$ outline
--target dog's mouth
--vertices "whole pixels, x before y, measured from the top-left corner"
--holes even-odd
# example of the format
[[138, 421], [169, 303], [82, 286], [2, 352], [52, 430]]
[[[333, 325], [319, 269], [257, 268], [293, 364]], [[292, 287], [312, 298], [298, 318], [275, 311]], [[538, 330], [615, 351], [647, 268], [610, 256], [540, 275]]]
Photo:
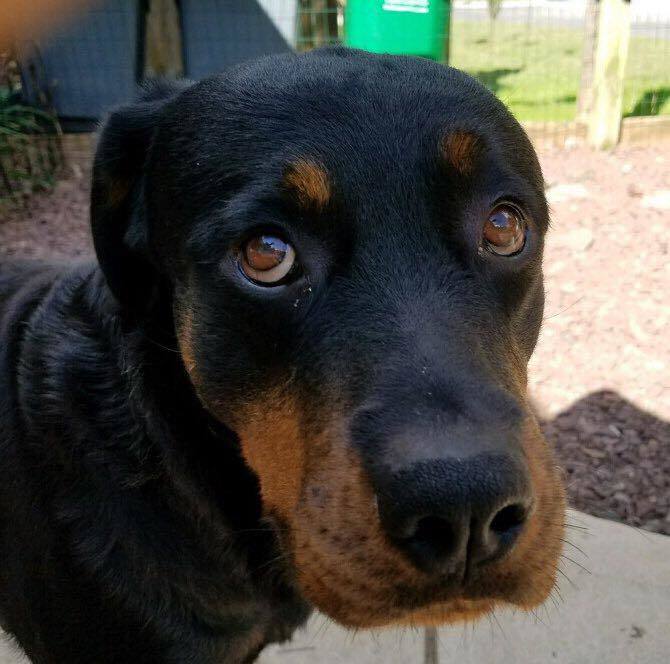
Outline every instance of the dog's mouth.
[[[425, 569], [392, 539], [377, 507], [379, 494], [346, 434], [346, 427], [335, 427], [305, 441], [297, 419], [286, 415], [291, 409], [284, 406], [280, 415], [265, 408], [256, 410], [245, 419], [246, 427], [237, 427], [245, 460], [259, 476], [264, 512], [275, 525], [287, 572], [293, 576], [300, 593], [312, 604], [339, 623], [354, 627], [369, 627], [396, 624], [427, 625], [473, 619], [502, 603], [528, 610], [544, 602], [554, 587], [562, 541], [565, 502], [562, 484], [550, 452], [535, 422], [530, 422], [524, 437], [524, 453], [532, 486], [532, 498], [524, 514], [525, 522], [512, 548], [499, 558], [481, 557], [470, 565], [468, 554], [462, 552], [465, 561], [439, 570]], [[494, 472], [486, 465], [486, 473]]]
[[[377, 561], [370, 560], [367, 568], [352, 566], [349, 560], [344, 560], [336, 567], [301, 565], [298, 571], [298, 581], [304, 595], [322, 611], [343, 625], [364, 628], [397, 624], [421, 626], [445, 624], [478, 617], [501, 605], [509, 605], [524, 609], [532, 608], [540, 604], [546, 599], [554, 584], [553, 574], [548, 574], [539, 582], [523, 575], [491, 572], [464, 582], [459, 579], [442, 577], [396, 581], [388, 577], [388, 570]], [[319, 563], [324, 562], [317, 556], [313, 556]]]
[[303, 592], [322, 611], [341, 624], [351, 627], [366, 628], [399, 625], [425, 626], [443, 624], [478, 617], [490, 611], [495, 605], [507, 601], [500, 597], [482, 597], [475, 584], [463, 584], [454, 579], [442, 578], [412, 582], [395, 582], [389, 579], [381, 580], [382, 575], [372, 562], [365, 577], [359, 570], [349, 573], [344, 569], [348, 566], [344, 562], [339, 569], [321, 569], [317, 578], [308, 571], [300, 575]]
[[437, 625], [479, 618], [502, 604], [530, 610], [545, 601], [555, 585], [557, 561], [561, 548], [563, 500], [560, 492], [552, 502], [534, 511], [513, 553], [503, 559], [479, 566], [457, 567], [446, 572], [431, 574], [417, 570], [391, 543], [371, 515], [361, 519], [353, 487], [346, 484], [335, 494], [325, 496], [322, 488], [309, 492], [312, 496], [301, 503], [292, 519], [275, 521], [280, 543], [303, 595], [319, 609], [341, 624], [352, 627], [365, 628], [393, 625]]

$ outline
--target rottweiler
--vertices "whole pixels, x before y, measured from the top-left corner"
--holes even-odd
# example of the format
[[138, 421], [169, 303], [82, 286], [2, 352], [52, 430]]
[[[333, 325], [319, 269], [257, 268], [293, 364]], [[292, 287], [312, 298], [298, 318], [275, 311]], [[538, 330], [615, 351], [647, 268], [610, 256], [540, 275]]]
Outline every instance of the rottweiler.
[[0, 272], [0, 623], [34, 662], [42, 664], [202, 664], [252, 662], [267, 643], [287, 640], [315, 607], [344, 626], [433, 625], [476, 618], [503, 604], [529, 609], [544, 601], [555, 585], [566, 508], [561, 478], [526, 397], [527, 364], [538, 338], [543, 309], [542, 249], [549, 221], [539, 160], [522, 128], [495, 96], [467, 74], [427, 60], [330, 49], [262, 58], [197, 83], [156, 83], [135, 103], [111, 113], [100, 134], [92, 176], [91, 225], [97, 261], [83, 264], [3, 263]]

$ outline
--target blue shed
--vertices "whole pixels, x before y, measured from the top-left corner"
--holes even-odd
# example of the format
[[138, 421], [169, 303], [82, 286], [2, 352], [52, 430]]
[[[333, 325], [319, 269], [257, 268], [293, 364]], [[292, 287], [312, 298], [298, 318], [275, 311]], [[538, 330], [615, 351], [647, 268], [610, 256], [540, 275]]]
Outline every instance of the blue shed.
[[[277, 25], [292, 14], [295, 22], [295, 2], [276, 2], [272, 5], [254, 0], [180, 0], [185, 76], [196, 79], [249, 59], [273, 53], [289, 51], [291, 46]], [[265, 7], [269, 9], [279, 8], [283, 15], [272, 17]]]
[[[60, 25], [46, 37], [37, 41], [47, 85], [50, 89], [55, 109], [67, 129], [68, 124], [96, 120], [108, 109], [126, 101], [135, 95], [143, 64], [143, 29], [144, 3], [140, 0], [105, 0], [87, 7], [78, 16], [76, 21]], [[26, 87], [28, 98], [33, 93], [28, 82]]]

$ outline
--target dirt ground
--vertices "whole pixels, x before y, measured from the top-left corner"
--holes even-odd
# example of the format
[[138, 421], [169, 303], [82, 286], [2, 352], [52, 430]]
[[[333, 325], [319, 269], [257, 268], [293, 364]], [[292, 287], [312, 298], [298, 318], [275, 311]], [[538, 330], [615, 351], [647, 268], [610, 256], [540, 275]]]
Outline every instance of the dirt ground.
[[530, 393], [547, 421], [545, 428], [566, 470], [570, 499], [574, 506], [598, 516], [610, 517], [670, 535], [670, 150], [670, 143], [654, 148], [621, 148], [611, 153], [594, 153], [582, 148], [540, 154], [552, 209], [552, 230], [548, 238], [545, 259], [547, 298], [543, 333], [530, 367]]
[[[541, 158], [552, 209], [553, 228], [548, 238], [545, 264], [547, 303], [542, 335], [530, 369], [530, 392], [565, 471], [571, 505], [590, 513], [670, 535], [670, 214], [670, 143], [653, 148], [620, 148], [610, 153], [594, 153], [582, 147], [542, 152]], [[0, 261], [15, 256], [71, 258], [91, 253], [87, 214], [88, 173], [80, 168], [51, 194], [34, 196], [25, 208], [0, 219]]]

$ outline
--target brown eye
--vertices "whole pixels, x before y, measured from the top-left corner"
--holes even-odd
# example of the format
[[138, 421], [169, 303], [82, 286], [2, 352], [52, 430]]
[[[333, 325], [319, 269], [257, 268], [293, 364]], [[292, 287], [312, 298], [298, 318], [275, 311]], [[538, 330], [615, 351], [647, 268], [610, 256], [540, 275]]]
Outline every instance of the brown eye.
[[509, 204], [502, 204], [495, 207], [490, 213], [484, 225], [483, 234], [483, 246], [492, 253], [502, 256], [510, 256], [519, 252], [523, 249], [526, 239], [526, 225], [519, 211]]
[[288, 274], [295, 263], [295, 251], [291, 245], [279, 237], [270, 235], [261, 235], [248, 240], [243, 246], [240, 253], [240, 266], [245, 275], [253, 281], [268, 285], [273, 285], [283, 280]]

